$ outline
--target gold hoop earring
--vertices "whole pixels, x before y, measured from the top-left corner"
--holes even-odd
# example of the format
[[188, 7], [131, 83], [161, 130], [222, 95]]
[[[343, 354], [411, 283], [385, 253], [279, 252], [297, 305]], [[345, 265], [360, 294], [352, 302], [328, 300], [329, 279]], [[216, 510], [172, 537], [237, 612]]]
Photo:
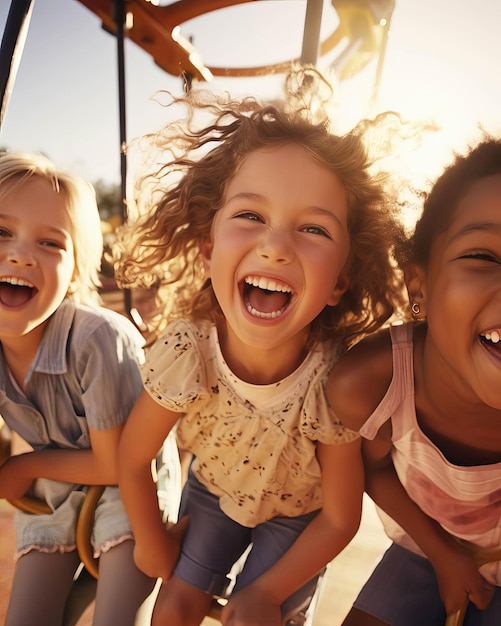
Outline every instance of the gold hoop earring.
[[419, 315], [421, 311], [419, 303], [415, 302], [411, 304], [411, 310], [413, 314], [413, 315], [417, 316]]

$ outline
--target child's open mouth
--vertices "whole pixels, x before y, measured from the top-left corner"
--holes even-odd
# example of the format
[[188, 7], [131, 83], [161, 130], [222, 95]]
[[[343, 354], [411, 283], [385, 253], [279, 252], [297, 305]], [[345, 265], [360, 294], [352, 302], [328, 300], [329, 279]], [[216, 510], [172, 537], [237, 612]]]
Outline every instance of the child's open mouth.
[[500, 343], [501, 335], [501, 329], [490, 329], [481, 333], [480, 334], [480, 339], [483, 344], [491, 348], [495, 348], [497, 351], [501, 350], [501, 341]]
[[4, 306], [13, 308], [21, 306], [27, 303], [35, 294], [37, 290], [34, 285], [25, 280], [13, 277], [5, 277], [0, 280], [0, 303]]
[[290, 286], [275, 280], [254, 276], [249, 276], [244, 279], [245, 284], [243, 292], [244, 302], [248, 312], [253, 316], [263, 319], [273, 319], [278, 317], [283, 314], [288, 307], [291, 301], [293, 292]]

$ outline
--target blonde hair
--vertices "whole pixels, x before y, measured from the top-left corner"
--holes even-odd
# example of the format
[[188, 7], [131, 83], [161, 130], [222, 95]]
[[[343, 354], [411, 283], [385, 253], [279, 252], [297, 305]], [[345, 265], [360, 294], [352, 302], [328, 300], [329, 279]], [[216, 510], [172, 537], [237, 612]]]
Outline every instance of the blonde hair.
[[76, 302], [89, 303], [99, 301], [97, 290], [100, 285], [99, 274], [103, 250], [103, 243], [100, 219], [96, 201], [95, 191], [92, 185], [81, 177], [57, 168], [53, 162], [41, 153], [9, 152], [0, 155], [0, 200], [35, 177], [48, 181], [55, 192], [64, 196], [71, 227], [71, 235], [74, 247], [75, 265], [74, 279], [68, 296], [73, 298]]
[[[212, 222], [218, 210], [224, 203], [227, 186], [246, 156], [260, 148], [288, 144], [302, 145], [313, 158], [336, 174], [347, 191], [350, 255], [346, 269], [349, 277], [349, 287], [336, 307], [326, 306], [311, 326], [311, 338], [322, 340], [333, 339], [346, 346], [362, 334], [379, 328], [401, 303], [402, 288], [396, 277], [391, 251], [400, 233], [400, 224], [394, 214], [397, 205], [386, 199], [383, 178], [370, 173], [370, 165], [360, 129], [341, 136], [330, 133], [328, 120], [317, 112], [315, 120], [306, 97], [318, 87], [309, 76], [308, 94], [291, 89], [288, 98], [279, 103], [263, 104], [250, 97], [237, 101], [205, 91], [193, 92], [173, 102], [188, 106], [189, 118], [183, 123], [171, 124], [149, 138], [164, 161], [154, 172], [140, 179], [138, 189], [144, 194], [137, 197], [141, 207], [142, 198], [153, 198], [152, 206], [146, 206], [145, 213], [137, 222], [119, 231], [114, 251], [116, 278], [121, 286], [158, 286], [167, 288], [161, 297], [159, 323], [177, 317], [216, 320], [222, 314], [209, 281], [205, 280], [200, 246], [210, 239]], [[194, 122], [196, 112], [213, 119], [200, 128]]]

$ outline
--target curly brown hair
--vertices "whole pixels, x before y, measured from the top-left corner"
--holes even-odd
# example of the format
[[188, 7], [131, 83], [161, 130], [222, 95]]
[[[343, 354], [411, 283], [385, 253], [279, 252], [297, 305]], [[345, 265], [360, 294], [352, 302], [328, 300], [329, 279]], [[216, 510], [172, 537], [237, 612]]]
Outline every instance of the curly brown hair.
[[[221, 97], [205, 91], [192, 92], [173, 101], [187, 106], [190, 113], [189, 119], [183, 123], [169, 124], [159, 134], [149, 137], [165, 162], [140, 180], [139, 190], [150, 189], [153, 200], [141, 219], [118, 232], [114, 252], [117, 282], [124, 287], [160, 285], [160, 293], [164, 290], [159, 319], [165, 321], [177, 317], [217, 320], [222, 314], [209, 280], [205, 280], [200, 245], [209, 240], [214, 217], [224, 203], [226, 187], [248, 154], [264, 147], [292, 144], [302, 145], [314, 159], [334, 172], [346, 189], [350, 243], [350, 253], [346, 268], [350, 285], [337, 306], [326, 306], [313, 322], [310, 336], [315, 340], [334, 340], [346, 347], [361, 336], [382, 326], [402, 303], [402, 286], [392, 258], [392, 250], [402, 231], [397, 215], [397, 203], [387, 196], [386, 177], [372, 173], [363, 139], [367, 122], [343, 136], [332, 134], [327, 115], [320, 106], [315, 111], [307, 97], [317, 94], [324, 81], [313, 73], [308, 73], [308, 89], [302, 92], [290, 86], [288, 97], [279, 102], [264, 104], [251, 97], [235, 101], [227, 94]], [[212, 116], [212, 121], [199, 128], [195, 123], [196, 112]], [[303, 88], [307, 81], [299, 80]]]

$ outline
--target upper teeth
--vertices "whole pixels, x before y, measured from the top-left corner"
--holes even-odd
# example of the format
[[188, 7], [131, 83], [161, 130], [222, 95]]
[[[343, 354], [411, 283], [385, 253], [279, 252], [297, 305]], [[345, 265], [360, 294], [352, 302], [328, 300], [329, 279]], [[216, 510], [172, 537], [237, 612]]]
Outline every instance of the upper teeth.
[[493, 330], [493, 331], [482, 333], [482, 334], [486, 339], [491, 341], [493, 343], [497, 344], [500, 340], [500, 335], [498, 331], [497, 330]]
[[1, 279], [1, 282], [7, 283], [18, 286], [23, 286], [31, 288], [33, 288], [33, 284], [23, 279], [15, 277], [5, 277]]
[[292, 289], [284, 283], [278, 282], [275, 280], [260, 277], [249, 276], [244, 279], [246, 283], [255, 287], [269, 291], [275, 291], [282, 292], [291, 293]]

